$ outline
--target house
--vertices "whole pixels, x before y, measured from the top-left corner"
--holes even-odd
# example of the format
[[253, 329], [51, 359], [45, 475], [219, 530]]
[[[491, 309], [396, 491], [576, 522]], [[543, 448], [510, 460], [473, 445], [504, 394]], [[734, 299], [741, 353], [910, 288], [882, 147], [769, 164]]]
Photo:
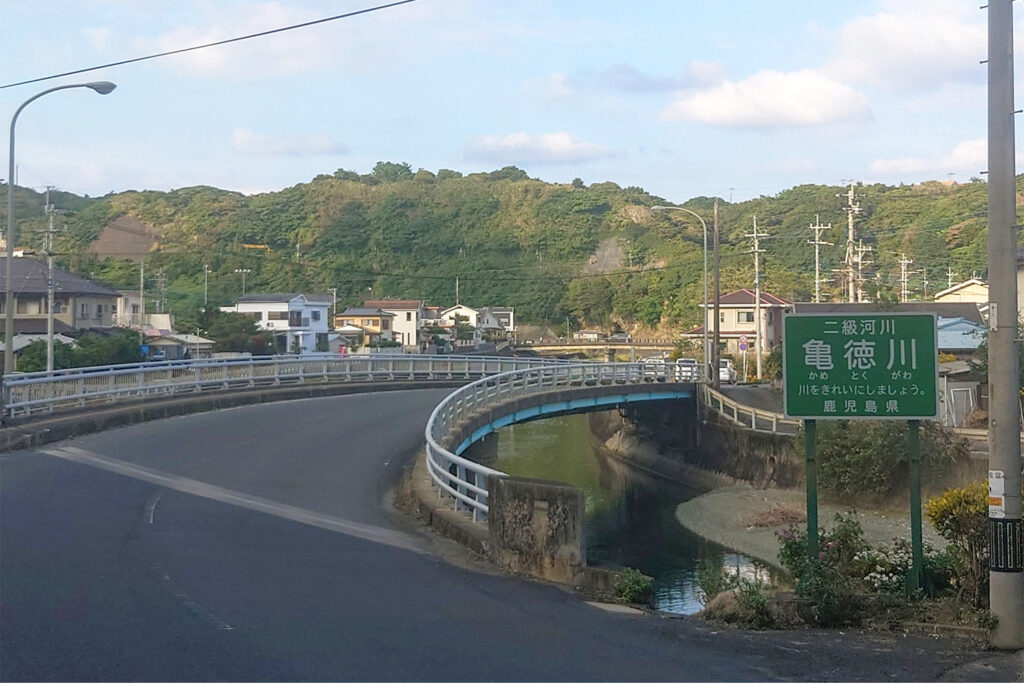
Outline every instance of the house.
[[974, 278], [952, 286], [939, 292], [934, 295], [934, 301], [939, 302], [969, 302], [985, 304], [989, 303], [989, 289], [988, 284], [976, 278]]
[[514, 307], [486, 307], [481, 311], [496, 323], [497, 327], [509, 333], [515, 332], [514, 315]]
[[333, 296], [325, 294], [274, 293], [258, 293], [241, 296], [232, 306], [221, 307], [220, 311], [240, 313], [254, 320], [259, 328], [273, 333], [275, 350], [279, 353], [309, 353], [327, 349], [328, 339], [328, 310], [333, 301]]
[[985, 338], [986, 327], [982, 324], [967, 320], [961, 317], [953, 318], [938, 317], [937, 322], [938, 351], [952, 354], [962, 358], [972, 356]]
[[454, 326], [456, 316], [465, 319], [465, 323], [475, 328], [478, 326], [478, 320], [480, 311], [462, 304], [457, 305], [444, 309], [441, 313], [441, 317], [443, 321], [442, 326], [447, 327]]
[[[116, 291], [106, 286], [55, 267], [52, 273], [54, 284], [54, 324], [61, 323], [68, 329], [112, 328], [115, 324], [114, 315], [118, 296]], [[30, 256], [15, 257], [11, 260], [13, 300], [15, 311], [15, 331], [20, 332], [35, 323], [29, 321], [43, 321], [44, 332], [47, 315], [48, 289], [47, 269], [45, 261]], [[6, 294], [7, 290], [5, 257], [0, 257], [0, 289], [3, 293], [0, 302], [0, 311], [6, 311]]]
[[606, 337], [603, 332], [596, 330], [579, 330], [573, 332], [572, 338], [578, 341], [597, 342], [602, 340]]
[[212, 358], [215, 342], [197, 335], [174, 333], [147, 338], [145, 345], [147, 349], [146, 356], [148, 360], [171, 360]]
[[368, 300], [363, 303], [363, 308], [375, 308], [393, 314], [392, 323], [392, 340], [401, 344], [404, 350], [411, 352], [419, 352], [420, 332], [421, 322], [424, 318], [424, 305], [422, 301], [416, 300], [390, 299], [382, 299], [380, 300]]
[[393, 321], [396, 316], [377, 307], [356, 307], [347, 309], [341, 313], [337, 314], [334, 321], [336, 331], [347, 337], [361, 333], [365, 344], [374, 344], [393, 341]]
[[987, 323], [984, 312], [988, 305], [969, 302], [911, 302], [896, 304], [864, 303], [843, 303], [839, 302], [811, 303], [798, 302], [794, 304], [794, 312], [799, 313], [837, 314], [850, 313], [902, 312], [913, 313], [934, 313], [940, 318], [954, 319], [959, 318], [983, 326]]
[[[719, 337], [727, 353], [739, 353], [741, 338], [745, 337], [748, 350], [756, 349], [756, 339], [759, 328], [762, 335], [762, 349], [765, 354], [782, 342], [782, 313], [792, 310], [794, 305], [766, 291], [760, 291], [760, 307], [761, 315], [760, 324], [755, 324], [756, 301], [754, 292], [749, 289], [739, 289], [719, 297], [719, 321], [713, 321], [714, 302], [710, 301], [701, 305], [705, 312], [705, 319], [709, 322], [708, 333], [710, 338], [718, 327]], [[703, 338], [704, 326], [699, 326], [684, 333], [681, 337], [697, 340]]]

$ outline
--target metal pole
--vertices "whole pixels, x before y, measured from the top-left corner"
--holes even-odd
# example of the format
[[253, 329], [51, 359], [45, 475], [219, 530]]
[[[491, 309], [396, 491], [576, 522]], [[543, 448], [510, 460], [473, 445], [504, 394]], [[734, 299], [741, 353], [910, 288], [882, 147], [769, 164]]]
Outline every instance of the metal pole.
[[918, 420], [909, 420], [907, 441], [909, 468], [910, 508], [912, 555], [912, 564], [909, 577], [908, 588], [912, 591], [920, 588], [923, 584], [923, 568], [924, 564], [922, 522], [921, 487], [921, 478], [920, 465], [921, 461], [920, 436], [920, 424]]
[[720, 350], [720, 258], [719, 205], [717, 197], [714, 206], [713, 253], [714, 289], [713, 318], [714, 322], [712, 384], [716, 390], [720, 388], [719, 356]]
[[208, 265], [204, 264], [204, 307], [208, 305], [208, 277], [210, 270]]
[[817, 560], [819, 551], [818, 544], [818, 515], [817, 492], [816, 459], [816, 420], [807, 418], [804, 422], [805, 436], [805, 463], [806, 497], [807, 537], [807, 546], [808, 560], [813, 561]]
[[14, 199], [13, 195], [15, 167], [15, 132], [17, 119], [21, 112], [27, 105], [45, 95], [60, 90], [83, 87], [89, 88], [100, 94], [108, 94], [117, 86], [113, 83], [105, 81], [56, 86], [40, 92], [23, 102], [16, 110], [11, 120], [9, 138], [9, 156], [7, 226], [4, 236], [6, 243], [5, 276], [5, 292], [4, 359], [4, 373], [14, 372], [15, 364], [13, 344], [15, 303], [13, 295], [14, 291], [12, 280], [12, 267], [14, 244], [17, 238], [14, 219]]
[[49, 216], [49, 225], [47, 235], [47, 321], [47, 372], [54, 372], [54, 298], [53, 253], [53, 209], [47, 197], [47, 204], [46, 209]]
[[1022, 568], [1022, 527], [1019, 369], [1015, 346], [1018, 331], [1017, 320], [1015, 171], [1014, 163], [1013, 44], [1013, 19], [1012, 0], [988, 0], [988, 262], [990, 287], [989, 372], [989, 459], [990, 503], [995, 499], [994, 482], [1003, 484], [1002, 505], [989, 505], [990, 561], [990, 610], [999, 622], [991, 634], [991, 644], [994, 648], [1013, 650], [1024, 648], [1024, 572]]

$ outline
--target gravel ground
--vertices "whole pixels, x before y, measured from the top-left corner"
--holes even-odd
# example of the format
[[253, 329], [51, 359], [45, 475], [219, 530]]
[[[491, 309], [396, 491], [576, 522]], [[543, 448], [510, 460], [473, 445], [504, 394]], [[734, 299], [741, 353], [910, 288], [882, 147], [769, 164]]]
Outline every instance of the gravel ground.
[[[734, 486], [715, 490], [680, 504], [676, 510], [676, 517], [683, 526], [697, 534], [748, 556], [777, 567], [779, 545], [775, 532], [789, 526], [785, 523], [769, 527], [755, 526], [758, 516], [768, 514], [773, 510], [798, 511], [802, 513], [805, 508], [805, 491], [798, 489], [754, 489], [748, 485], [739, 484]], [[865, 538], [873, 545], [886, 543], [897, 537], [910, 539], [909, 511], [881, 510], [858, 510], [848, 506], [819, 500], [819, 525], [831, 528], [836, 513], [854, 512], [864, 531]], [[943, 547], [945, 543], [925, 520], [923, 526], [924, 540], [935, 547]], [[798, 526], [805, 528], [805, 522], [799, 522]]]

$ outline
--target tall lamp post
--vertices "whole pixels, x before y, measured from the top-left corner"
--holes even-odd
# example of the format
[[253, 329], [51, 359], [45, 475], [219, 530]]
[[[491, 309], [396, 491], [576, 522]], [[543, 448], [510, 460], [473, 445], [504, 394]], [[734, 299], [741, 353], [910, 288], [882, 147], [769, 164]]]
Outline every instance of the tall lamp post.
[[13, 343], [15, 306], [13, 301], [12, 264], [16, 238], [14, 218], [14, 199], [13, 194], [15, 166], [15, 127], [19, 115], [27, 105], [45, 95], [60, 90], [75, 88], [88, 88], [102, 95], [108, 94], [116, 88], [116, 84], [108, 81], [92, 82], [57, 86], [38, 93], [25, 101], [16, 110], [10, 123], [8, 188], [7, 199], [7, 228], [4, 234], [6, 242], [5, 285], [4, 365], [3, 370], [5, 375], [15, 370], [15, 364]]
[[707, 226], [703, 218], [696, 212], [683, 207], [655, 206], [651, 210], [656, 212], [675, 211], [682, 211], [695, 217], [701, 222], [703, 233], [703, 305], [704, 314], [703, 329], [703, 349], [704, 357], [703, 361], [705, 380], [710, 382], [716, 369], [709, 366], [711, 356], [709, 347], [708, 328], [708, 263]]
[[241, 274], [242, 278], [242, 296], [245, 296], [246, 290], [246, 278], [247, 274], [253, 272], [249, 269], [238, 268], [233, 271], [237, 274]]

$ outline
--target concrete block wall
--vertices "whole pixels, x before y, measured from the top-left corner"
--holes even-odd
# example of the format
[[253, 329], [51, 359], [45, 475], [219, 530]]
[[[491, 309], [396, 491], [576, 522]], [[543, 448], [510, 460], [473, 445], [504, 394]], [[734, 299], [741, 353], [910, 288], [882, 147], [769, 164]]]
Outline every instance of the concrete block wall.
[[489, 476], [488, 481], [488, 513], [489, 555], [496, 564], [508, 570], [560, 583], [573, 584], [584, 570], [586, 563], [583, 529], [585, 508], [583, 492], [578, 488], [562, 483], [523, 478]]

